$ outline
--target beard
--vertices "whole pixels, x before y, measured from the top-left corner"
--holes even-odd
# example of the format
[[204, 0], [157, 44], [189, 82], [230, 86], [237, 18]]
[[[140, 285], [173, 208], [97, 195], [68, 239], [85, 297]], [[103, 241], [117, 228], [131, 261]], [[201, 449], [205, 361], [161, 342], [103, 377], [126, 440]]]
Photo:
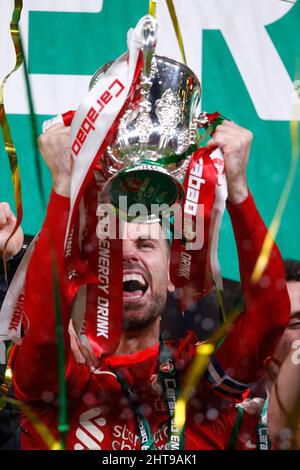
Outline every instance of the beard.
[[156, 299], [149, 302], [147, 306], [141, 308], [140, 306], [136, 305], [129, 306], [123, 305], [123, 314], [122, 327], [123, 331], [137, 331], [145, 329], [149, 326], [162, 314], [165, 307], [166, 302], [167, 298], [167, 294], [160, 294]]

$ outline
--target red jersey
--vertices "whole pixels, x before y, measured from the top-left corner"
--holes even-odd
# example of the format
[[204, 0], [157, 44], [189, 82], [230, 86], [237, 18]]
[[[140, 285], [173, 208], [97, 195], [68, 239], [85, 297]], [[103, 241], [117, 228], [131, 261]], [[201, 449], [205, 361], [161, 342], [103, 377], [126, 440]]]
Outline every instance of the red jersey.
[[[57, 353], [50, 244], [54, 245], [60, 286], [62, 321], [65, 346], [67, 352], [66, 377], [70, 429], [67, 436], [67, 449], [140, 449], [140, 444], [134, 412], [111, 368], [121, 374], [139, 397], [139, 402], [151, 428], [157, 448], [162, 448], [166, 445], [169, 416], [157, 370], [159, 344], [127, 356], [102, 358], [98, 371], [91, 373], [87, 367], [76, 363], [71, 355], [68, 329], [74, 288], [65, 275], [63, 265], [63, 244], [69, 209], [69, 200], [52, 193], [45, 221], [29, 265], [26, 281], [24, 309], [30, 324], [21, 346], [16, 349], [13, 360], [15, 395], [27, 403], [57, 438], [58, 415], [57, 396], [58, 386]], [[289, 320], [290, 307], [281, 257], [275, 244], [261, 284], [250, 285], [250, 277], [266, 233], [266, 229], [256, 209], [253, 199], [251, 195], [240, 205], [228, 205], [237, 244], [242, 282], [246, 301], [246, 310], [242, 313], [216, 353], [212, 357], [205, 376], [200, 380], [195, 394], [189, 404], [185, 429], [185, 449], [227, 449], [235, 416], [227, 412], [230, 401], [241, 400], [243, 392], [261, 376], [263, 360], [272, 353]], [[193, 334], [189, 334], [180, 342], [167, 342], [176, 365], [181, 385], [186, 370], [194, 355], [197, 339]], [[47, 448], [28, 419], [23, 417], [22, 427], [25, 431], [22, 436], [23, 449], [43, 449]]]
[[[69, 415], [70, 430], [67, 436], [67, 448], [77, 450], [86, 449], [119, 450], [140, 449], [140, 445], [134, 412], [117, 379], [109, 366], [118, 371], [137, 394], [151, 428], [156, 448], [164, 449], [167, 443], [169, 414], [157, 369], [159, 343], [145, 350], [126, 356], [115, 356], [101, 361], [100, 366], [94, 373], [90, 372], [87, 367], [77, 364], [70, 355], [66, 379], [68, 385]], [[227, 403], [214, 391], [209, 383], [203, 379], [188, 409], [185, 437], [185, 449], [223, 449], [227, 446], [234, 420], [227, 412]], [[182, 382], [186, 368], [190, 363], [194, 353], [193, 343], [197, 341], [192, 332], [179, 342], [166, 342], [171, 350]], [[55, 401], [55, 394], [44, 393], [44, 399], [29, 403], [33, 410], [45, 423], [59, 440], [57, 425], [58, 410]], [[22, 446], [26, 449], [47, 449], [41, 438], [33, 428], [29, 420], [24, 418], [22, 424], [25, 432], [22, 437]], [[28, 401], [28, 397], [21, 394], [20, 390], [15, 390], [20, 398]]]

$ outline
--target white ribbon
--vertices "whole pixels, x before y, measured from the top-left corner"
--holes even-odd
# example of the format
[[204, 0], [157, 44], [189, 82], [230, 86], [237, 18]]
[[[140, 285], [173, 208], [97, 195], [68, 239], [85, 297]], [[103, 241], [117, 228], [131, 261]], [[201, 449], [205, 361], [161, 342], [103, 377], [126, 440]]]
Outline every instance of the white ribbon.
[[[123, 106], [128, 95], [134, 76], [137, 64], [139, 53], [143, 45], [144, 36], [143, 31], [143, 26], [146, 17], [148, 19], [148, 15], [140, 20], [135, 29], [130, 29], [127, 36], [128, 52], [117, 58], [92, 89], [79, 107], [74, 116], [71, 127], [71, 140], [72, 154], [74, 162], [71, 184], [70, 212], [65, 242], [66, 243], [68, 237], [73, 211], [83, 183], [85, 178], [94, 159], [106, 136]], [[80, 151], [75, 142], [79, 140], [83, 140], [79, 133], [84, 129], [84, 123], [86, 119], [90, 122], [88, 116], [92, 109], [99, 113], [99, 100], [106, 92], [110, 93], [114, 96], [105, 105], [93, 123], [93, 128], [86, 132], [84, 141], [80, 147]], [[122, 84], [125, 89], [118, 88], [118, 83]], [[115, 82], [115, 86], [111, 85]]]
[[[4, 300], [0, 313], [0, 341], [12, 340], [18, 344], [21, 344], [21, 326], [23, 313], [19, 312], [15, 313], [15, 309], [22, 295], [24, 295], [25, 279], [27, 270], [38, 236], [38, 234], [31, 242], [27, 248], [22, 260], [13, 278]], [[12, 329], [12, 320], [15, 315], [17, 319]]]
[[212, 276], [217, 289], [223, 290], [223, 284], [220, 266], [218, 256], [218, 250], [220, 230], [223, 216], [225, 210], [227, 195], [228, 197], [227, 182], [224, 169], [224, 157], [220, 148], [217, 148], [211, 153], [210, 157], [217, 171], [217, 182], [215, 192], [215, 200], [212, 213], [210, 228], [210, 260]]

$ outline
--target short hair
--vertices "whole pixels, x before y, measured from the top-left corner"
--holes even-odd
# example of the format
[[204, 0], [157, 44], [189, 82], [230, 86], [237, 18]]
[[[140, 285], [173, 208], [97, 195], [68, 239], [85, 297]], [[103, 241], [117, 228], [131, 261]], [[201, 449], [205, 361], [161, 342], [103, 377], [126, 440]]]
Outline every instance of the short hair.
[[300, 261], [295, 260], [291, 259], [288, 259], [284, 260], [284, 266], [285, 272], [286, 282], [297, 281], [295, 282], [300, 281]]

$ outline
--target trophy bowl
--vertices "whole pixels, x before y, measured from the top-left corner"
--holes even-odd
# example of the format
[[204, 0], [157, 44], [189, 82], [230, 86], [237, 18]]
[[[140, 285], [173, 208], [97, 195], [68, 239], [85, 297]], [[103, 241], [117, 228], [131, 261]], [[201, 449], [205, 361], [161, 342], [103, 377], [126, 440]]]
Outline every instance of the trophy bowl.
[[[119, 197], [126, 195], [128, 199], [128, 205], [143, 204], [147, 209], [147, 216], [143, 222], [157, 222], [160, 218], [156, 207], [161, 204], [171, 207], [175, 205], [180, 207], [184, 198], [184, 191], [180, 182], [183, 178], [190, 162], [190, 157], [186, 153], [191, 145], [195, 143], [197, 127], [195, 123], [198, 117], [201, 94], [201, 87], [198, 78], [187, 66], [169, 58], [155, 55], [153, 45], [153, 54], [149, 57], [149, 49], [146, 58], [144, 52], [144, 69], [140, 74], [135, 90], [131, 91], [133, 97], [122, 115], [116, 132], [109, 142], [103, 155], [102, 166], [107, 179], [103, 192], [105, 201], [111, 203], [119, 209]], [[109, 63], [100, 68], [92, 78], [90, 88], [94, 86], [112, 63]]]

